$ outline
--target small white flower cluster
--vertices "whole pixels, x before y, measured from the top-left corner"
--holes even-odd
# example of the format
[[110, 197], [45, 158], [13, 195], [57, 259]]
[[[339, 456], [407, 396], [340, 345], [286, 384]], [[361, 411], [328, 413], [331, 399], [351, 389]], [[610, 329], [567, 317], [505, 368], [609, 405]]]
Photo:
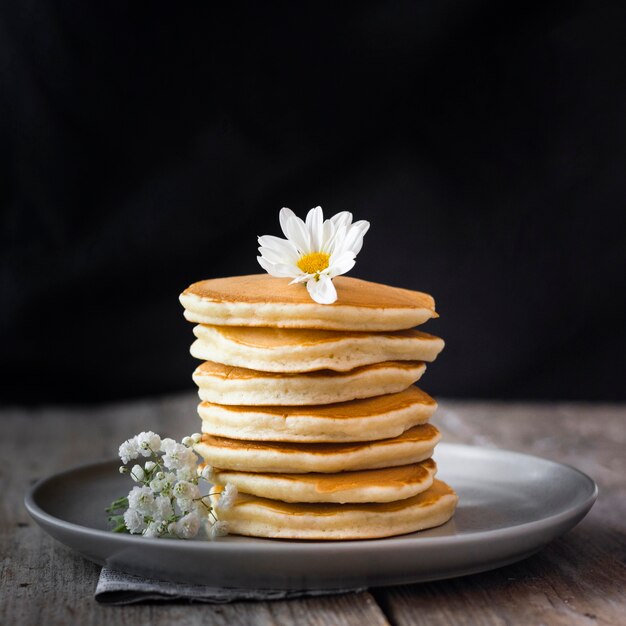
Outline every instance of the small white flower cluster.
[[[106, 510], [112, 514], [109, 519], [116, 524], [114, 531], [142, 535], [148, 537], [175, 537], [186, 539], [196, 537], [201, 527], [205, 527], [208, 537], [212, 539], [228, 534], [227, 523], [218, 519], [216, 510], [226, 510], [232, 506], [237, 497], [237, 488], [229, 483], [220, 493], [214, 508], [211, 504], [210, 497], [218, 492], [201, 495], [199, 481], [203, 480], [210, 484], [214, 477], [213, 469], [207, 465], [198, 465], [198, 458], [192, 447], [202, 439], [199, 432], [183, 439], [181, 444], [169, 438], [162, 439], [157, 433], [149, 431], [139, 434], [121, 444], [118, 454], [124, 464], [120, 468], [120, 473], [127, 473], [138, 485], [131, 490], [126, 498], [119, 498]], [[140, 458], [148, 459], [142, 464], [136, 463], [130, 469], [125, 465]]]

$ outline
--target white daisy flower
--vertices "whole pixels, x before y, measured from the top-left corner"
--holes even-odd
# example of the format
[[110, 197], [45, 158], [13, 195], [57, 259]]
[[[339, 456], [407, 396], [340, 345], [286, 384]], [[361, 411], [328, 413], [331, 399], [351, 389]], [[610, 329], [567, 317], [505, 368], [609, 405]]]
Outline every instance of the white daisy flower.
[[272, 276], [293, 278], [292, 283], [306, 283], [307, 289], [313, 300], [321, 304], [330, 304], [336, 301], [338, 295], [331, 279], [351, 270], [355, 263], [355, 258], [363, 244], [363, 238], [370, 226], [369, 222], [363, 220], [352, 223], [352, 213], [346, 211], [340, 212], [328, 220], [324, 220], [322, 210], [319, 206], [310, 210], [304, 222], [288, 208], [283, 208], [280, 213], [280, 224], [286, 239], [268, 235], [258, 238], [260, 255], [257, 259], [260, 265]]

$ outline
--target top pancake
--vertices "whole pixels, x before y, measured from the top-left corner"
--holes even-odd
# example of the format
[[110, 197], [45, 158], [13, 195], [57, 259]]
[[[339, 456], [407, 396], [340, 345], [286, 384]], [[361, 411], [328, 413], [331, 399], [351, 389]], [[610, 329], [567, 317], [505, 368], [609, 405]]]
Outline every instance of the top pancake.
[[434, 299], [428, 294], [343, 276], [333, 279], [338, 295], [336, 303], [328, 305], [321, 305], [312, 300], [304, 284], [290, 284], [290, 279], [273, 277], [267, 274], [258, 274], [205, 280], [193, 284], [181, 294], [180, 300], [185, 309], [185, 318], [192, 322], [215, 325], [250, 326], [263, 326], [285, 328], [306, 328], [355, 331], [390, 331], [407, 329], [421, 324], [436, 316]]

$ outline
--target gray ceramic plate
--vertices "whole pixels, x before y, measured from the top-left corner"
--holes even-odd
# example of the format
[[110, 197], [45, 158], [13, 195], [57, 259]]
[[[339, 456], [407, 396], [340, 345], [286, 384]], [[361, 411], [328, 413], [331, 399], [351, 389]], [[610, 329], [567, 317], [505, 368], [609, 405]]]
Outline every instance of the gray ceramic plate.
[[194, 540], [152, 539], [108, 532], [104, 509], [110, 502], [129, 490], [130, 481], [116, 471], [120, 462], [110, 461], [72, 469], [39, 482], [27, 494], [25, 503], [30, 515], [53, 537], [94, 562], [131, 573], [169, 580], [227, 587], [282, 589], [327, 589], [398, 584], [442, 579], [493, 569], [527, 557], [577, 524], [590, 509], [597, 496], [597, 487], [589, 477], [573, 468], [535, 457], [507, 451], [441, 443], [436, 452], [440, 477], [455, 488], [461, 498], [454, 519], [439, 528], [387, 539], [343, 542], [305, 542], [256, 539], [232, 536], [214, 542]]

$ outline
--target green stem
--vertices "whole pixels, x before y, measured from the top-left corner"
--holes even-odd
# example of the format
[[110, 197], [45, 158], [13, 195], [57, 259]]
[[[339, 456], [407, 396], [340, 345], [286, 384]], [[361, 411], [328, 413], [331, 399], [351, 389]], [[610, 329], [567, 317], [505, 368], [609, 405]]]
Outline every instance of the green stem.
[[114, 513], [119, 510], [123, 509], [127, 509], [129, 505], [128, 498], [126, 497], [122, 497], [112, 502], [105, 510], [108, 513]]

